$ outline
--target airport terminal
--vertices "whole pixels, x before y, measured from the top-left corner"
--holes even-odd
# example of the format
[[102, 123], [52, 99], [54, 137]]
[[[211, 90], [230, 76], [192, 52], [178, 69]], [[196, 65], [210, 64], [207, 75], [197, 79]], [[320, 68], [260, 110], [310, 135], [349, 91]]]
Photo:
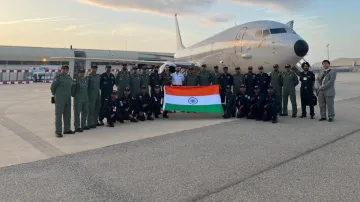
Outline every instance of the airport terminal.
[[[177, 18], [175, 14], [177, 51], [173, 53], [80, 49], [76, 48], [53, 48], [0, 46], [0, 148], [0, 201], [152, 201], [156, 202], [187, 201], [359, 201], [360, 161], [359, 147], [360, 137], [360, 121], [359, 58], [342, 58], [331, 60], [328, 68], [326, 60], [309, 66], [320, 83], [311, 84], [311, 95], [317, 96], [314, 119], [301, 115], [302, 85], [307, 79], [304, 66], [308, 65], [305, 59], [311, 45], [293, 30], [294, 20], [285, 24], [273, 21], [255, 21], [232, 27], [187, 48], [183, 44]], [[169, 73], [170, 83], [162, 86], [162, 113], [169, 111], [169, 118], [157, 118], [153, 121], [115, 123], [115, 127], [98, 126], [76, 134], [54, 134], [56, 109], [60, 105], [57, 101], [63, 94], [57, 97], [53, 90], [56, 86], [72, 88], [83, 72], [88, 80], [96, 78], [107, 70], [118, 79], [112, 86], [112, 97], [122, 87], [124, 92], [134, 86], [122, 86], [120, 80], [133, 69], [152, 69], [146, 75], [153, 75], [149, 81], [162, 77], [163, 73]], [[207, 86], [182, 86], [194, 70], [207, 71], [217, 79], [225, 81], [238, 72], [240, 66], [243, 75], [252, 75], [242, 81], [241, 88], [248, 87], [248, 80], [255, 77], [254, 91], [263, 85], [257, 74], [270, 79], [273, 72], [294, 78], [294, 93], [286, 105], [289, 112], [279, 112], [276, 123], [230, 116], [226, 118], [231, 92], [239, 84], [209, 81]], [[74, 130], [74, 98], [71, 102], [71, 129]], [[153, 92], [153, 83], [136, 87]], [[266, 86], [265, 94], [276, 86], [270, 81]], [[208, 86], [215, 88], [216, 92], [205, 94]], [[170, 98], [179, 105], [169, 109]], [[211, 113], [215, 104], [222, 113]], [[103, 92], [97, 85], [96, 90], [100, 97]], [[167, 72], [171, 65], [177, 72]], [[335, 106], [335, 112], [331, 112], [329, 105]], [[247, 71], [251, 65], [255, 74]], [[90, 94], [90, 87], [86, 87], [86, 94]], [[179, 69], [186, 73], [180, 76]], [[329, 110], [320, 112], [326, 106]], [[215, 65], [221, 72], [216, 72]], [[289, 88], [283, 84], [282, 89]], [[241, 107], [234, 110], [239, 112]]]

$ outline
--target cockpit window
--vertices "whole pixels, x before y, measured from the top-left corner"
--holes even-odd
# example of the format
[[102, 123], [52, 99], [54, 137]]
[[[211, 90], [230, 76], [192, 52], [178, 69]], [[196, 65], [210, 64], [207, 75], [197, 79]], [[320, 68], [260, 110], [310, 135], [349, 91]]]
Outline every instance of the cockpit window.
[[270, 35], [270, 31], [268, 30], [263, 30], [263, 36], [261, 37], [265, 37], [269, 35]]
[[260, 30], [256, 32], [255, 35], [257, 37], [262, 37], [262, 30]]
[[276, 28], [274, 29], [270, 29], [271, 34], [276, 34], [287, 33], [286, 29], [284, 28]]
[[293, 29], [289, 28], [286, 28], [287, 33], [289, 33], [296, 34], [296, 33]]

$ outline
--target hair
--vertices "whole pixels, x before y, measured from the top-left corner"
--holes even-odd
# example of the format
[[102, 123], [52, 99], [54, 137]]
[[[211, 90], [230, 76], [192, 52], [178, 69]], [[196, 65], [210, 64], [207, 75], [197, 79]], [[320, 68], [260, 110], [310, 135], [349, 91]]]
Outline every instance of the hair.
[[214, 69], [218, 69], [218, 66], [214, 66]]
[[307, 62], [303, 62], [301, 66], [303, 69], [305, 66], [306, 64], [309, 68], [310, 66], [311, 65]]
[[327, 63], [330, 65], [330, 61], [328, 60], [323, 60], [322, 64]]

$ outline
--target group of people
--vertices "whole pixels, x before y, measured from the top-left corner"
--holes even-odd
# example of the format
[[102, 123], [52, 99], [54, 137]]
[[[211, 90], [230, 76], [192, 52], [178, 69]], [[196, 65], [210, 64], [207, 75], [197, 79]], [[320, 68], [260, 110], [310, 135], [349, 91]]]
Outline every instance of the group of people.
[[[153, 115], [157, 118], [162, 114], [163, 118], [168, 118], [168, 112], [161, 113], [162, 103], [164, 94], [162, 90], [164, 86], [200, 86], [219, 85], [220, 95], [224, 110], [223, 118], [239, 117], [266, 121], [270, 120], [274, 123], [278, 122], [277, 116], [289, 116], [287, 107], [289, 97], [292, 104], [292, 118], [297, 116], [296, 92], [295, 87], [301, 82], [300, 92], [302, 112], [300, 118], [307, 117], [306, 107], [310, 106], [310, 118], [314, 119], [314, 106], [319, 102], [321, 116], [320, 121], [326, 120], [326, 108], [328, 108], [328, 119], [331, 123], [335, 117], [334, 104], [336, 72], [329, 69], [330, 64], [329, 60], [323, 60], [323, 70], [317, 78], [309, 69], [310, 65], [306, 61], [302, 65], [303, 71], [299, 76], [291, 70], [291, 65], [285, 65], [285, 71], [281, 73], [279, 65], [273, 65], [274, 70], [269, 74], [265, 73], [262, 66], [258, 67], [259, 74], [253, 73], [253, 67], [249, 66], [247, 74], [242, 74], [238, 66], [235, 70], [235, 74], [230, 74], [227, 67], [223, 67], [223, 73], [219, 73], [219, 69], [216, 65], [213, 71], [208, 71], [206, 65], [202, 65], [200, 72], [190, 67], [186, 75], [180, 72], [181, 68], [177, 66], [173, 72], [167, 65], [164, 71], [159, 75], [157, 66], [151, 74], [145, 71], [139, 72], [134, 67], [130, 72], [125, 66], [115, 77], [111, 72], [111, 66], [106, 66], [106, 72], [101, 75], [97, 74], [97, 66], [92, 66], [90, 74], [85, 77], [85, 69], [79, 70], [77, 78], [73, 80], [68, 74], [69, 66], [62, 66], [62, 73], [58, 74], [51, 85], [51, 91], [54, 96], [53, 103], [55, 103], [55, 114], [56, 136], [61, 138], [63, 134], [72, 134], [104, 125], [103, 119], [107, 117], [107, 125], [112, 128], [117, 120], [122, 123], [126, 120], [133, 122], [149, 120], [154, 120]], [[70, 124], [71, 116], [71, 97], [74, 97], [74, 125], [75, 131], [71, 130]], [[64, 130], [62, 130], [62, 116], [64, 120]], [[113, 91], [115, 85], [118, 89]]]

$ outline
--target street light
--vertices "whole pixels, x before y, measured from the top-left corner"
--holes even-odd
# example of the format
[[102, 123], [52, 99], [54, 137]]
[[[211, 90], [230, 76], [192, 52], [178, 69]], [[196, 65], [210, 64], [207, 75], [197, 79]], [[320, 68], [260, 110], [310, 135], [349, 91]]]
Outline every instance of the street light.
[[327, 54], [328, 60], [330, 60], [329, 57], [329, 48], [330, 44], [328, 44], [326, 45], [327, 49]]

